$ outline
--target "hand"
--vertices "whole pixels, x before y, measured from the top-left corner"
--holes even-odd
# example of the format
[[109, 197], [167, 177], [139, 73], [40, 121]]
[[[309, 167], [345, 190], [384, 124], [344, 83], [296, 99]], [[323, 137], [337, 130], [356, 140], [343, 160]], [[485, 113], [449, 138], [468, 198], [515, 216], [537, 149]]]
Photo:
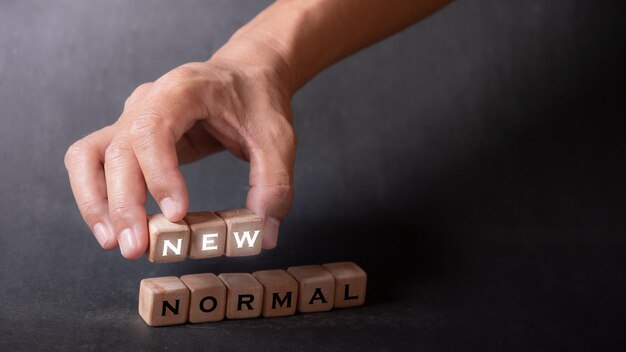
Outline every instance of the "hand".
[[270, 249], [276, 246], [279, 223], [286, 217], [293, 198], [293, 176], [296, 142], [290, 107], [292, 93], [288, 71], [281, 60], [268, 46], [246, 43], [223, 48], [207, 62], [186, 64], [169, 72], [155, 81], [139, 86], [125, 102], [123, 113], [115, 123], [91, 134], [73, 144], [67, 152], [65, 159], [72, 189], [81, 214], [103, 248], [110, 249], [119, 245], [122, 255], [130, 259], [137, 258], [147, 251], [148, 241], [147, 217], [145, 209], [146, 187], [158, 203], [164, 215], [171, 221], [181, 221], [188, 209], [188, 190], [178, 166], [207, 156], [225, 149], [240, 158], [250, 162], [249, 189], [246, 207], [265, 218], [263, 248]]

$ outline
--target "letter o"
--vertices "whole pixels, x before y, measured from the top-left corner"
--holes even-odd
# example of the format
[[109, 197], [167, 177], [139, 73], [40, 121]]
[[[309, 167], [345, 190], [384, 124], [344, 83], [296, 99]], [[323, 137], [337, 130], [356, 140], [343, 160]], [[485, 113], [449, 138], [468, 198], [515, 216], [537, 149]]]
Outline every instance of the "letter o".
[[[206, 296], [208, 297], [204, 297], [199, 303], [199, 307], [202, 312], [209, 313], [215, 310], [217, 306], [217, 301], [215, 297], [211, 296]], [[205, 308], [205, 303], [208, 299], [209, 300], [212, 302], [212, 305], [209, 309]]]

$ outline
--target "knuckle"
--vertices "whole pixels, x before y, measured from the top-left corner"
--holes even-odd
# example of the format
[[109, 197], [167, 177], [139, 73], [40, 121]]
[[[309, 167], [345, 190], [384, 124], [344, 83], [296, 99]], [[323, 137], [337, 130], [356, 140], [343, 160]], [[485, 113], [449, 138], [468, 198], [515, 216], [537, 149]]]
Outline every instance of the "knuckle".
[[129, 129], [129, 133], [132, 140], [135, 140], [144, 138], [148, 135], [152, 135], [158, 126], [157, 119], [159, 119], [158, 115], [153, 113], [149, 113], [141, 116], [135, 119], [131, 124]]
[[136, 100], [145, 95], [148, 90], [152, 87], [153, 83], [152, 82], [148, 82], [142, 84], [135, 88], [135, 89], [131, 94], [125, 101], [124, 106], [126, 108], [136, 101]]
[[132, 94], [133, 95], [141, 95], [147, 91], [152, 87], [153, 83], [151, 82], [147, 82], [142, 84], [141, 84], [135, 88], [135, 89]]
[[280, 199], [286, 201], [290, 203], [293, 197], [294, 193], [294, 192], [293, 188], [291, 184], [281, 184], [279, 185], [275, 185], [270, 188], [271, 192], [271, 194]]
[[177, 100], [184, 101], [195, 100], [196, 94], [197, 96], [196, 88], [193, 83], [189, 80], [185, 79], [186, 80], [177, 80], [172, 82], [168, 84], [164, 87], [168, 95]]
[[145, 180], [149, 191], [154, 199], [159, 200], [171, 193], [173, 191], [180, 188], [180, 184], [177, 178], [173, 176], [173, 173], [162, 169], [160, 169], [159, 172], [150, 172], [146, 173]]
[[168, 172], [161, 172], [151, 175], [150, 174], [150, 179], [149, 181], [151, 185], [151, 189], [152, 188], [156, 190], [160, 190], [168, 188], [175, 183], [173, 181], [176, 179]]
[[134, 99], [134, 98], [131, 94], [129, 97], [128, 96], [124, 102], [124, 109], [127, 109], [132, 103]]
[[92, 199], [86, 199], [79, 202], [78, 206], [85, 221], [90, 225], [95, 222], [100, 215], [103, 209], [101, 207], [100, 203]]
[[151, 172], [146, 177], [146, 181], [150, 192], [155, 199], [161, 199], [173, 192], [185, 190], [183, 193], [186, 194], [186, 188], [184, 182], [178, 173], [178, 169], [171, 169], [167, 168], [155, 173]]
[[118, 143], [113, 143], [106, 148], [105, 155], [105, 164], [111, 164], [115, 165], [119, 164], [124, 161], [128, 154], [131, 153], [130, 147], [126, 143], [116, 142]]
[[149, 112], [135, 119], [131, 124], [129, 131], [129, 135], [133, 149], [140, 151], [145, 149], [151, 144], [149, 143], [157, 142], [156, 134], [166, 125], [163, 118], [158, 114], [153, 112]]
[[203, 69], [204, 67], [202, 63], [196, 62], [190, 62], [177, 67], [168, 73], [177, 78], [185, 80], [195, 78], [202, 74], [203, 74]]
[[294, 127], [290, 123], [286, 122], [281, 123], [275, 132], [276, 137], [281, 140], [289, 146], [295, 146], [297, 143], [297, 136]]
[[252, 126], [247, 126], [246, 137], [255, 145], [267, 147], [280, 147], [279, 149], [285, 148], [290, 149], [295, 147], [297, 143], [297, 138], [294, 127], [282, 116], [273, 120], [273, 122], [260, 126], [260, 128]]
[[68, 149], [64, 157], [64, 162], [67, 169], [68, 169], [78, 160], [82, 159], [89, 149], [93, 147], [88, 139], [83, 138], [72, 144]]
[[127, 207], [123, 205], [115, 205], [110, 208], [109, 212], [112, 219], [120, 220], [121, 219], [125, 219], [128, 215], [129, 211], [128, 207]]
[[291, 184], [276, 184], [265, 187], [265, 198], [269, 204], [272, 204], [273, 212], [278, 213], [286, 213], [290, 207], [292, 203], [294, 195], [294, 190]]
[[202, 88], [207, 86], [206, 83], [206, 74], [201, 64], [195, 63], [189, 63], [173, 69], [158, 80], [158, 90], [161, 90], [165, 92], [176, 99], [194, 100], [199, 100], [203, 90]]
[[271, 175], [274, 180], [272, 183], [263, 185], [263, 191], [267, 197], [277, 199], [290, 201], [293, 197], [294, 193], [294, 188], [290, 177], [287, 172], [278, 172]]

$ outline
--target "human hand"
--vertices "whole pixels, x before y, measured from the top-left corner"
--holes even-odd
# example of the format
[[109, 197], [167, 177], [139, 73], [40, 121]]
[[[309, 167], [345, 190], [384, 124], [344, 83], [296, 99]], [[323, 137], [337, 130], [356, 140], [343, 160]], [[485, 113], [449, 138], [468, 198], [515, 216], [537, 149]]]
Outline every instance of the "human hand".
[[146, 186], [164, 214], [170, 221], [181, 221], [188, 209], [188, 190], [178, 165], [189, 163], [225, 149], [240, 158], [250, 162], [249, 189], [246, 207], [265, 219], [263, 234], [263, 248], [270, 249], [276, 246], [279, 224], [286, 216], [293, 198], [293, 174], [296, 144], [290, 105], [293, 92], [289, 70], [284, 62], [270, 46], [255, 42], [239, 40], [236, 45], [227, 45], [206, 62], [185, 64], [167, 73], [155, 81], [139, 86], [125, 102], [123, 112], [116, 122], [79, 140], [68, 149], [65, 160], [73, 193], [82, 216], [103, 248], [110, 249], [119, 245], [122, 255], [129, 259], [137, 258], [146, 252], [149, 239], [145, 206], [147, 198]]

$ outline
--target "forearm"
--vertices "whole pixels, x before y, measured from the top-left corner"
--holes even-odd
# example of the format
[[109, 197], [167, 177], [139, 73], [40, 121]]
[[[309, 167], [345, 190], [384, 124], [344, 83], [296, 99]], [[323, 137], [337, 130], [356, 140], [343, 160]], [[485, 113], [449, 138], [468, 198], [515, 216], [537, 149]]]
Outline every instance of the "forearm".
[[[270, 61], [273, 66], [284, 66], [279, 69], [287, 78], [289, 86], [294, 92], [325, 68], [349, 55], [398, 31], [427, 16], [449, 2], [449, 0], [279, 0], [265, 10], [234, 34], [229, 42], [216, 55], [220, 57], [234, 58], [248, 63]], [[249, 49], [258, 45], [267, 48], [269, 52], [277, 53], [276, 57], [259, 50], [240, 56], [241, 49]]]

